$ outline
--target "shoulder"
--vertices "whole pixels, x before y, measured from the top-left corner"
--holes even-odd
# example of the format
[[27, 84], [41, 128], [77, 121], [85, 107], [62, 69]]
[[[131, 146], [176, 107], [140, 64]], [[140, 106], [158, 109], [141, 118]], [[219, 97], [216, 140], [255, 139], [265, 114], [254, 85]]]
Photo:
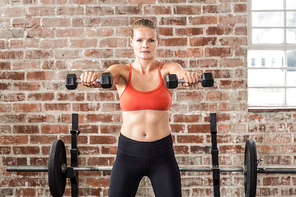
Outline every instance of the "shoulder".
[[163, 70], [169, 73], [170, 74], [174, 74], [180, 71], [181, 69], [182, 71], [182, 69], [181, 65], [175, 62], [168, 62], [166, 63], [162, 63], [162, 70]]

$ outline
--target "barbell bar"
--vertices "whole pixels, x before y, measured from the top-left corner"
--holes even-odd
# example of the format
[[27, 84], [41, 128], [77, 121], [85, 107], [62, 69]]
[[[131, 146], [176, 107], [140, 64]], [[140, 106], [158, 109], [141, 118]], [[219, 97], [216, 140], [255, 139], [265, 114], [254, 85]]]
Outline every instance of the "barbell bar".
[[[48, 166], [46, 165], [9, 165], [6, 167], [6, 171], [11, 172], [48, 172]], [[296, 167], [292, 167], [276, 166], [273, 167], [269, 166], [259, 166], [261, 167], [257, 167], [257, 173], [296, 173]], [[75, 171], [112, 171], [112, 166], [101, 166], [99, 167], [70, 167]], [[179, 170], [182, 171], [186, 171], [205, 172], [212, 172], [214, 168], [196, 168], [180, 167]], [[219, 169], [221, 173], [222, 172], [244, 172], [244, 167], [239, 167], [235, 168], [216, 168]], [[61, 169], [64, 170], [66, 169]]]

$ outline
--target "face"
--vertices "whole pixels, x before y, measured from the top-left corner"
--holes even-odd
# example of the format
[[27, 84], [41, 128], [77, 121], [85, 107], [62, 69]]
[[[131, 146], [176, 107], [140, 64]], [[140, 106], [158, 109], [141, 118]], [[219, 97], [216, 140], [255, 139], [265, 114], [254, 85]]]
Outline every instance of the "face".
[[155, 58], [156, 48], [158, 47], [159, 43], [159, 39], [157, 39], [157, 37], [156, 30], [150, 28], [144, 27], [140, 27], [135, 29], [134, 30], [134, 37], [132, 38], [130, 38], [130, 43], [132, 47], [133, 45], [134, 52], [137, 57], [137, 58], [144, 59], [151, 59]]

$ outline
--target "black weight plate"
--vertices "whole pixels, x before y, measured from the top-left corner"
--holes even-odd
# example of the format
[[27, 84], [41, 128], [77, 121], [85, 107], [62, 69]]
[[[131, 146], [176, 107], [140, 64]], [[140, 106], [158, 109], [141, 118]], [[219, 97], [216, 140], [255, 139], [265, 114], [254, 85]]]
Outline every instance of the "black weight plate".
[[246, 143], [245, 149], [244, 168], [245, 168], [244, 177], [245, 193], [246, 197], [254, 197], [256, 196], [257, 176], [257, 158], [256, 145], [254, 141], [250, 140], [249, 139]]
[[62, 173], [62, 164], [67, 164], [66, 153], [65, 146], [62, 140], [56, 139], [52, 144], [50, 150], [48, 165], [48, 179], [50, 191], [52, 196], [55, 197], [59, 197], [63, 196], [65, 190], [66, 184], [66, 174]]

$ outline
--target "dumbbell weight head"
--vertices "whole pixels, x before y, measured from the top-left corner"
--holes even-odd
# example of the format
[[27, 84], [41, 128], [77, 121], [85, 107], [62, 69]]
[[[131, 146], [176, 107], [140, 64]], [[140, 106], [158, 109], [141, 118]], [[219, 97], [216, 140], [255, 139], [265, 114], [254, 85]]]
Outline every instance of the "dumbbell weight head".
[[166, 77], [166, 86], [168, 89], [172, 89], [177, 88], [178, 84], [178, 78], [176, 74], [168, 74]]
[[202, 84], [203, 87], [212, 87], [214, 83], [214, 78], [212, 73], [203, 73], [201, 77], [201, 80], [200, 80]]
[[77, 82], [77, 78], [76, 74], [68, 74], [65, 79], [65, 85], [68, 90], [72, 90], [76, 89], [78, 84], [77, 84], [76, 80]]
[[[102, 73], [99, 80], [98, 81], [101, 85], [101, 87], [105, 89], [106, 88], [111, 88], [113, 84], [113, 77], [111, 73], [109, 72], [104, 72], [106, 73]], [[68, 74], [65, 79], [65, 85], [68, 90], [73, 90], [77, 88], [78, 84], [82, 83], [79, 81], [77, 81], [77, 77], [76, 74]]]
[[109, 72], [104, 72], [106, 73], [102, 73], [100, 77], [99, 82], [101, 85], [101, 87], [105, 89], [106, 88], [111, 88], [113, 85], [113, 77], [111, 73]]

